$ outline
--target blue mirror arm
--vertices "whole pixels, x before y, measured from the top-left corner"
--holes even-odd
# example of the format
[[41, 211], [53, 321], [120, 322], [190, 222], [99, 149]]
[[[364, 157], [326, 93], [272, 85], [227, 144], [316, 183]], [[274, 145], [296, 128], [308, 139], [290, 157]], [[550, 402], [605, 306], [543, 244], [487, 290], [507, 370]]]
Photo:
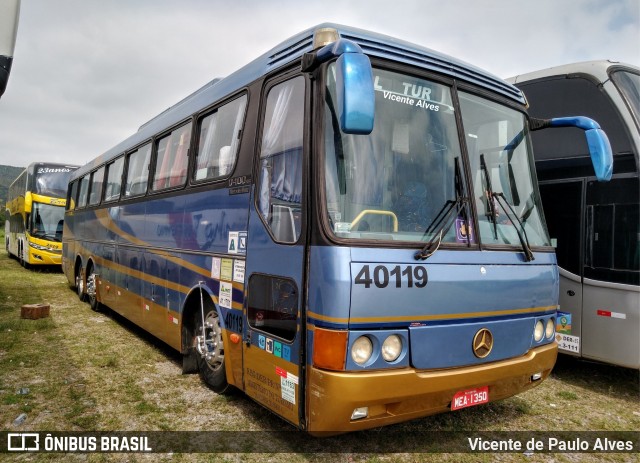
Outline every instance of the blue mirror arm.
[[575, 116], [573, 117], [567, 117], [548, 119], [542, 119], [530, 118], [530, 130], [532, 131], [549, 128], [572, 127], [584, 130], [589, 151], [596, 177], [600, 181], [610, 181], [613, 170], [613, 156], [611, 146], [607, 136], [598, 123], [592, 119], [582, 116]]
[[597, 129], [601, 128], [597, 122], [587, 117], [581, 116], [574, 116], [572, 117], [567, 117], [548, 119], [530, 118], [530, 130], [533, 131], [549, 128], [570, 127], [578, 128], [584, 130]]

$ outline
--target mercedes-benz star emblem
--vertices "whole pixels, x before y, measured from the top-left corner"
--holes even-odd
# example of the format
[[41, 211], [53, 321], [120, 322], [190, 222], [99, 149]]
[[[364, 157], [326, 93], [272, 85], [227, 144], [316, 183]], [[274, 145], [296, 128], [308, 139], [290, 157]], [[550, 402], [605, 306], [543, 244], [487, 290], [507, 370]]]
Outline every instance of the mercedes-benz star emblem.
[[487, 357], [490, 353], [493, 347], [493, 342], [494, 342], [492, 333], [487, 328], [483, 328], [474, 335], [472, 348], [475, 356], [479, 358], [483, 358]]

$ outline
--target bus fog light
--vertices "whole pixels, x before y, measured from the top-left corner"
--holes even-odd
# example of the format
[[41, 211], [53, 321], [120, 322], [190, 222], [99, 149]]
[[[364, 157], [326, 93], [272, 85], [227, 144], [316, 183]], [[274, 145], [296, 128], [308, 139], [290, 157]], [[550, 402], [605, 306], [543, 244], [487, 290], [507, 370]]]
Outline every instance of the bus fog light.
[[531, 380], [533, 381], [537, 381], [541, 379], [542, 377], [542, 372], [537, 372], [539, 373], [535, 373], [531, 376]]
[[353, 344], [351, 350], [351, 356], [355, 363], [362, 365], [366, 363], [371, 357], [373, 350], [373, 346], [371, 340], [366, 336], [360, 336]]
[[552, 339], [550, 338], [554, 335], [555, 325], [555, 320], [553, 317], [548, 320], [546, 324], [545, 335], [547, 339]]
[[545, 329], [544, 325], [542, 320], [538, 320], [535, 325], [534, 334], [534, 340], [537, 342], [541, 341], [543, 337]]
[[402, 351], [402, 341], [399, 336], [394, 334], [387, 337], [384, 342], [381, 349], [382, 353], [382, 357], [388, 362], [392, 362], [396, 360], [400, 355]]
[[356, 420], [366, 418], [368, 415], [368, 407], [361, 407], [354, 409], [354, 410], [351, 416], [351, 420]]

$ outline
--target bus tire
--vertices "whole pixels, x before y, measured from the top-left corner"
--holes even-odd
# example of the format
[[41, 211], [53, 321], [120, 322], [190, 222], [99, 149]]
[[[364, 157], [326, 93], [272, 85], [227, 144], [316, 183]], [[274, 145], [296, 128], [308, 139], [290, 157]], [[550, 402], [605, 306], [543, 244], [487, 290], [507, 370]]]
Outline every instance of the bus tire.
[[78, 297], [81, 301], [85, 301], [86, 295], [84, 286], [84, 278], [83, 271], [81, 266], [77, 266], [75, 273], [75, 287]]
[[21, 246], [19, 250], [19, 260], [20, 264], [23, 268], [27, 269], [29, 268], [29, 264], [26, 261], [24, 257], [24, 246]]
[[90, 306], [93, 311], [100, 312], [101, 310], [101, 303], [97, 300], [96, 275], [94, 271], [94, 267], [92, 263], [90, 263], [87, 269], [86, 287], [86, 299]]
[[205, 323], [204, 334], [205, 338], [203, 340], [202, 320], [201, 311], [195, 310], [194, 330], [193, 337], [199, 372], [202, 379], [209, 388], [216, 392], [221, 394], [226, 392], [229, 388], [226, 376], [224, 358], [224, 348], [222, 340], [222, 331], [219, 319], [219, 315], [212, 303], [205, 304], [204, 311], [204, 319]]

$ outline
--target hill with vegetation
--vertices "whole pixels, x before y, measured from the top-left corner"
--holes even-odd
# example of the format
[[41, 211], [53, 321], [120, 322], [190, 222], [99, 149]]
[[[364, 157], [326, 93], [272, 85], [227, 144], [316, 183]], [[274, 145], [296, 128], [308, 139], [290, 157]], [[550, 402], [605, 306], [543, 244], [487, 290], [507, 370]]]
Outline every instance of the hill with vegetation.
[[3, 225], [5, 220], [5, 205], [6, 205], [8, 189], [10, 185], [18, 176], [24, 169], [24, 167], [17, 167], [4, 165], [0, 165], [0, 224]]

